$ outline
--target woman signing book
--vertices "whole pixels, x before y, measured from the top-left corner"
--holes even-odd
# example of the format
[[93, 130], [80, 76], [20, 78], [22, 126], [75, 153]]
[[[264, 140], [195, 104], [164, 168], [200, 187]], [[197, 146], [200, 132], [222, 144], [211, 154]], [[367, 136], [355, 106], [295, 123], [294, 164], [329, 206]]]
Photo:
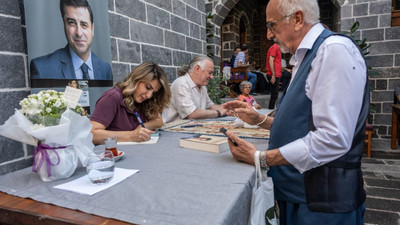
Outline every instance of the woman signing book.
[[171, 96], [168, 80], [163, 70], [156, 64], [152, 62], [144, 62], [138, 66], [121, 82], [116, 83], [113, 88], [103, 93], [97, 102], [95, 109], [90, 118], [92, 124], [93, 144], [103, 144], [106, 137], [117, 137], [118, 141], [127, 142], [133, 141], [136, 142], [141, 142], [149, 140], [154, 130], [162, 126], [163, 122], [160, 114], [169, 104]]

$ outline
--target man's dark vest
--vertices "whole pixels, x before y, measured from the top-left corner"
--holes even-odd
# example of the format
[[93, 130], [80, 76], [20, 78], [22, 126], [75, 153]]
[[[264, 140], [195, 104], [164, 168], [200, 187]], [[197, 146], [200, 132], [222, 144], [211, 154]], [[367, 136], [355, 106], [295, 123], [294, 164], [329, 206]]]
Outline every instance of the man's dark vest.
[[[314, 168], [302, 174], [292, 166], [281, 166], [271, 167], [268, 174], [273, 177], [275, 189], [275, 199], [295, 203], [307, 203], [308, 207], [313, 211], [330, 212], [347, 212], [355, 209], [365, 201], [366, 196], [363, 187], [363, 181], [361, 168], [361, 159], [364, 148], [366, 118], [369, 110], [369, 97], [368, 76], [364, 88], [363, 104], [358, 118], [353, 140], [350, 150], [343, 156], [325, 165]], [[311, 102], [306, 95], [305, 86], [312, 62], [321, 43], [328, 37], [332, 35], [337, 35], [328, 30], [324, 30], [315, 42], [312, 48], [306, 54], [288, 90], [284, 95], [279, 103], [271, 130], [270, 137], [269, 149], [275, 149], [307, 135], [307, 133], [315, 129], [312, 121]], [[341, 87], [337, 87], [339, 92]]]

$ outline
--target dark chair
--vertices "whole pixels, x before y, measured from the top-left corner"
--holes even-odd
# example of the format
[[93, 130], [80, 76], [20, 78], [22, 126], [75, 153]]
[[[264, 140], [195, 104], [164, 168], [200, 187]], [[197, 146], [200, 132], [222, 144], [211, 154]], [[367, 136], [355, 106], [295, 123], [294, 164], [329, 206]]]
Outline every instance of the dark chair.
[[400, 114], [400, 103], [396, 95], [399, 95], [400, 93], [399, 87], [395, 87], [394, 94], [394, 98], [392, 106], [392, 128], [391, 143], [391, 147], [392, 149], [396, 149], [397, 147], [397, 143], [399, 146], [400, 144], [400, 137], [399, 133], [400, 131], [398, 123], [398, 118]]
[[400, 146], [400, 139], [398, 121], [398, 117], [400, 113], [400, 104], [392, 104], [392, 128], [391, 143], [391, 147], [392, 149], [396, 149], [398, 143]]
[[239, 85], [242, 81], [247, 81], [247, 67], [239, 67], [235, 68], [231, 68], [231, 78], [226, 82], [228, 82], [228, 86], [230, 89], [231, 90], [230, 97], [234, 98], [235, 97], [240, 94]]

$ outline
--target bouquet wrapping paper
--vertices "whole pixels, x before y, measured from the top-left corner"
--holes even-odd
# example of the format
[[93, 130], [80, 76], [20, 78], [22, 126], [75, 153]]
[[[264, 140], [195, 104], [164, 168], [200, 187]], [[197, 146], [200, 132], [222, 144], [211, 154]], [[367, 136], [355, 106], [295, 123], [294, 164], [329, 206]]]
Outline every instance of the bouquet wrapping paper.
[[17, 141], [31, 145], [36, 146], [33, 153], [34, 161], [32, 168], [34, 172], [38, 172], [40, 178], [44, 181], [49, 181], [63, 179], [70, 177], [75, 171], [79, 162], [84, 166], [88, 155], [93, 151], [94, 146], [92, 142], [93, 137], [91, 131], [92, 126], [89, 119], [74, 112], [69, 109], [62, 113], [58, 125], [43, 127], [39, 127], [33, 123], [18, 110], [4, 123], [6, 124], [0, 126], [0, 135], [4, 136]]

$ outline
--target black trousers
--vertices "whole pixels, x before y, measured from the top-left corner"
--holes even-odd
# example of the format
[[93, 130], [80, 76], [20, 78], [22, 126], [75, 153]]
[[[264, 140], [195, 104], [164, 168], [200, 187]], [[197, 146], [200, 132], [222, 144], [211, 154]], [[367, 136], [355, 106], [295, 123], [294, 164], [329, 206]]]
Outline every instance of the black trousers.
[[253, 71], [251, 72], [257, 75], [257, 79], [255, 91], [262, 94], [268, 94], [270, 90], [270, 86], [269, 82], [268, 82], [263, 74], [259, 72]]
[[269, 105], [268, 109], [274, 109], [275, 107], [276, 101], [278, 97], [279, 91], [279, 89], [280, 77], [276, 79], [274, 84], [271, 84], [271, 80], [272, 76], [267, 75], [267, 78], [270, 84], [271, 88], [271, 95], [269, 103]]
[[282, 81], [282, 85], [281, 90], [284, 91], [287, 87], [291, 79], [292, 75], [291, 73], [285, 70], [282, 70], [282, 75], [281, 79]]

